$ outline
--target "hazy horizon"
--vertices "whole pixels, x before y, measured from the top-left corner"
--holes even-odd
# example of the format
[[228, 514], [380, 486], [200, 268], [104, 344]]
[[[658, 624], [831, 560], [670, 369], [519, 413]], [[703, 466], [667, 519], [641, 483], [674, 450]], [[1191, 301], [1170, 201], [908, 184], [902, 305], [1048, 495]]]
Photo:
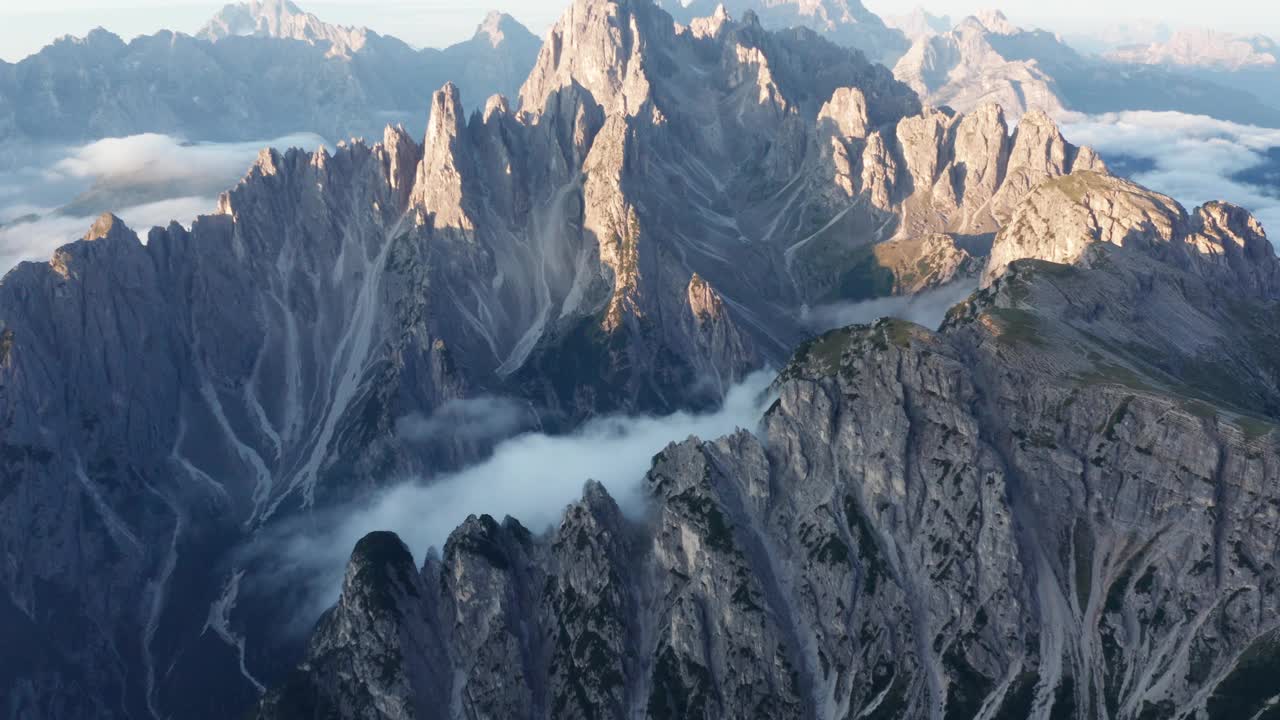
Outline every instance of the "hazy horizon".
[[[49, 0], [37, 6], [12, 4], [0, 8], [0, 59], [10, 63], [21, 60], [66, 35], [82, 37], [95, 27], [103, 27], [126, 40], [164, 30], [194, 34], [227, 3], [219, 0], [114, 0], [104, 3], [91, 0]], [[1099, 22], [1197, 27], [1247, 34], [1280, 34], [1280, 19], [1259, 23], [1253, 3], [1246, 0], [1225, 0], [1216, 4], [1211, 18], [1207, 18], [1202, 8], [1186, 3], [1171, 4], [1145, 0], [1128, 3], [1118, 13], [1114, 4], [1096, 0], [1081, 0], [1073, 4], [1077, 12], [1069, 16], [1046, 14], [1043, 5], [1032, 0], [1006, 0], [1002, 2], [966, 2], [962, 0], [911, 1], [869, 0], [863, 4], [881, 16], [907, 13], [918, 6], [934, 14], [960, 18], [988, 7], [998, 7], [1020, 26], [1037, 27], [1069, 35], [1086, 28], [1097, 28]], [[555, 21], [570, 0], [491, 0], [484, 6], [455, 0], [391, 0], [373, 3], [356, 0], [296, 0], [298, 6], [330, 23], [367, 27], [382, 34], [392, 35], [418, 47], [443, 47], [469, 38], [489, 10], [506, 11], [541, 37]]]

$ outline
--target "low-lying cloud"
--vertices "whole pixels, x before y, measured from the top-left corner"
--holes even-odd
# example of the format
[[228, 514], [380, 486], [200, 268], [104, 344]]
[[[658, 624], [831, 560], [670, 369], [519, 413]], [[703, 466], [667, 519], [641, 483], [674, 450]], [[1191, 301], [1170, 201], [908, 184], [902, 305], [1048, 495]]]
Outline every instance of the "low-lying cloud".
[[897, 296], [857, 302], [846, 302], [823, 305], [808, 309], [801, 318], [811, 330], [818, 333], [855, 324], [869, 324], [881, 318], [891, 317], [912, 322], [934, 330], [939, 328], [949, 308], [969, 297], [979, 284], [975, 279], [954, 282], [939, 288], [910, 296]]
[[1140, 111], [1091, 116], [1073, 115], [1063, 119], [1063, 134], [1074, 143], [1092, 146], [1106, 159], [1108, 155], [1143, 159], [1143, 168], [1132, 175], [1134, 181], [1175, 198], [1190, 209], [1209, 201], [1224, 200], [1244, 207], [1253, 212], [1270, 232], [1273, 242], [1280, 238], [1280, 186], [1246, 183], [1238, 175], [1276, 161], [1274, 154], [1268, 157], [1268, 150], [1280, 147], [1280, 129], [1263, 128], [1181, 113]]
[[763, 371], [753, 374], [730, 390], [720, 410], [704, 414], [679, 412], [663, 417], [611, 416], [591, 420], [570, 434], [557, 436], [530, 432], [500, 443], [487, 460], [427, 484], [412, 479], [387, 489], [358, 507], [346, 507], [295, 523], [288, 522], [267, 534], [252, 550], [270, 566], [259, 574], [261, 583], [307, 584], [308, 608], [304, 622], [312, 620], [337, 599], [345, 566], [355, 542], [374, 530], [394, 530], [419, 557], [430, 547], [442, 547], [451, 532], [470, 515], [488, 514], [498, 518], [511, 515], [537, 533], [558, 521], [566, 506], [580, 498], [585, 481], [594, 479], [604, 485], [627, 513], [638, 514], [644, 506], [643, 480], [654, 455], [669, 444], [694, 436], [711, 440], [744, 428], [755, 428], [767, 405], [766, 390], [775, 374]]
[[223, 190], [238, 179], [263, 147], [301, 147], [312, 149], [325, 145], [324, 140], [315, 134], [296, 134], [265, 141], [225, 143], [191, 143], [172, 136], [149, 133], [117, 138], [107, 138], [73, 149], [49, 170], [50, 179], [79, 178], [108, 183], [143, 182], [150, 184], [218, 181]]
[[536, 423], [536, 414], [527, 402], [521, 402], [510, 398], [490, 396], [482, 396], [473, 398], [455, 399], [446, 403], [429, 416], [414, 412], [396, 421], [396, 431], [399, 438], [412, 443], [427, 443], [441, 441], [476, 441], [493, 440], [509, 437], [524, 428]]
[[[19, 263], [30, 260], [47, 260], [57, 248], [82, 237], [97, 216], [64, 216], [49, 210], [32, 209], [37, 218], [0, 227], [0, 276]], [[191, 221], [199, 215], [208, 213], [216, 208], [216, 197], [178, 197], [121, 209], [115, 212], [145, 241], [147, 230], [153, 226], [166, 226], [172, 221], [178, 221], [188, 228]]]
[[188, 226], [198, 215], [214, 211], [218, 194], [238, 183], [262, 147], [320, 147], [325, 141], [313, 134], [299, 134], [258, 142], [230, 143], [187, 143], [171, 136], [149, 134], [118, 138], [111, 138], [72, 148], [46, 148], [32, 153], [33, 163], [0, 173], [0, 277], [20, 261], [48, 259], [56, 248], [82, 237], [98, 214], [114, 211], [144, 239], [148, 228], [176, 221]]

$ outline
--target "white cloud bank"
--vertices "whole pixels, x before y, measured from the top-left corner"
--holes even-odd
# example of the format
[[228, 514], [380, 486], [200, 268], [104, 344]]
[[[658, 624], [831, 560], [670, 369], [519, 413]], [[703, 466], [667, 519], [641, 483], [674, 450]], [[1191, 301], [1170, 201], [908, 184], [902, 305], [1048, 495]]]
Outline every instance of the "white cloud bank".
[[1232, 176], [1268, 163], [1267, 149], [1280, 147], [1280, 129], [1263, 128], [1181, 113], [1140, 111], [1091, 116], [1071, 115], [1062, 120], [1063, 133], [1072, 143], [1092, 146], [1105, 158], [1110, 154], [1142, 158], [1153, 163], [1152, 169], [1133, 174], [1134, 181], [1175, 198], [1189, 209], [1209, 201], [1222, 200], [1247, 208], [1261, 220], [1273, 242], [1280, 241], [1280, 187], [1255, 185], [1237, 180]]
[[166, 135], [148, 134], [106, 139], [71, 149], [49, 149], [35, 154], [43, 163], [0, 173], [0, 277], [20, 261], [46, 261], [56, 248], [82, 237], [98, 214], [108, 211], [116, 213], [145, 240], [147, 230], [177, 221], [186, 226], [199, 215], [214, 211], [218, 193], [235, 185], [254, 161], [261, 147], [303, 147], [313, 149], [325, 144], [318, 135], [300, 134], [259, 142], [229, 143], [188, 143]]
[[895, 296], [857, 302], [844, 302], [819, 306], [806, 310], [802, 319], [811, 330], [818, 333], [855, 324], [870, 324], [881, 318], [890, 317], [913, 322], [934, 330], [940, 327], [948, 310], [956, 304], [966, 299], [978, 288], [977, 278], [971, 280], [957, 281], [936, 289], [909, 296]]
[[709, 441], [743, 428], [755, 429], [767, 405], [766, 391], [775, 374], [762, 370], [731, 389], [719, 411], [703, 414], [679, 412], [663, 417], [612, 416], [593, 419], [571, 434], [556, 436], [531, 432], [500, 443], [489, 459], [425, 485], [412, 479], [385, 490], [358, 507], [348, 507], [278, 527], [251, 550], [271, 566], [261, 573], [260, 581], [294, 587], [297, 582], [308, 583], [308, 623], [337, 599], [345, 566], [353, 547], [368, 531], [394, 530], [419, 557], [430, 547], [442, 547], [451, 532], [470, 515], [512, 516], [537, 533], [557, 523], [566, 506], [580, 498], [585, 481], [593, 479], [603, 484], [626, 512], [637, 514], [644, 506], [643, 480], [655, 454], [671, 443], [695, 436]]
[[248, 168], [262, 147], [300, 147], [314, 149], [327, 144], [315, 134], [294, 134], [271, 140], [230, 143], [191, 143], [172, 136], [149, 133], [124, 137], [104, 139], [73, 149], [48, 171], [50, 179], [56, 181], [65, 178], [81, 178], [99, 182], [117, 183], [142, 180], [149, 184], [192, 181], [217, 181], [224, 188], [235, 182]]

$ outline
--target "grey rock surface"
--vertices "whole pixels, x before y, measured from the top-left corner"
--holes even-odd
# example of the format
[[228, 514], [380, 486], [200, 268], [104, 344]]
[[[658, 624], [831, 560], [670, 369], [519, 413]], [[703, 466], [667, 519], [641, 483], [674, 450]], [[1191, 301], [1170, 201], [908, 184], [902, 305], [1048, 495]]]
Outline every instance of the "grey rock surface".
[[[0, 280], [0, 543], [0, 625], [43, 642], [33, 655], [0, 655], [0, 687], [16, 717], [221, 717], [245, 710], [297, 657], [281, 629], [296, 621], [296, 591], [266, 583], [275, 568], [242, 550], [268, 536], [275, 523], [308, 518], [403, 476], [431, 478], [484, 457], [498, 438], [411, 440], [396, 432], [397, 420], [467, 398], [509, 394], [529, 406], [541, 429], [562, 432], [607, 411], [661, 412], [714, 406], [731, 385], [768, 363], [779, 367], [808, 335], [803, 318], [812, 306], [916, 292], [977, 276], [999, 230], [1020, 217], [1021, 200], [1046, 181], [1106, 170], [1091, 151], [1068, 144], [1045, 114], [1028, 113], [1013, 132], [996, 106], [967, 115], [928, 109], [884, 68], [803, 28], [770, 33], [750, 14], [736, 20], [725, 11], [682, 26], [648, 0], [577, 0], [552, 31], [517, 99], [493, 96], [468, 115], [459, 86], [449, 83], [432, 95], [422, 141], [400, 128], [386, 128], [380, 143], [346, 142], [332, 152], [266, 151], [210, 217], [149, 231], [146, 242], [110, 215], [46, 263], [23, 263]], [[411, 664], [440, 656], [417, 649], [469, 642], [449, 662], [523, 662], [528, 685], [509, 698], [492, 663], [476, 669], [475, 696], [515, 707], [556, 708], [534, 659], [554, 649], [506, 625], [542, 600], [530, 579], [491, 573], [475, 583], [501, 583], [511, 602], [474, 613], [493, 622], [501, 647], [479, 636], [397, 635], [355, 597], [326, 621], [336, 634], [376, 633]], [[790, 674], [803, 668], [794, 630], [753, 619], [772, 664], [752, 669], [734, 712], [771, 697], [770, 713], [806, 713], [814, 691]], [[365, 667], [343, 687], [369, 689], [374, 713], [405, 713], [404, 687], [456, 707], [455, 681], [433, 671], [435, 686], [420, 685], [415, 670], [376, 678]], [[1185, 225], [1208, 249], [1257, 230], [1237, 211], [1224, 209]], [[691, 648], [674, 633], [667, 669], [679, 676], [721, 666], [739, 647]], [[690, 598], [665, 622], [696, 623], [702, 590], [671, 586]], [[632, 703], [605, 674], [593, 680], [616, 706]], [[1223, 253], [1225, 267], [1252, 257], [1259, 244]], [[379, 655], [345, 650], [335, 655], [354, 667]], [[1274, 286], [1274, 277], [1240, 271], [1259, 289]], [[683, 708], [677, 687], [670, 685], [659, 703]], [[218, 48], [255, 39], [230, 37], [205, 46]], [[550, 573], [530, 548], [527, 565]], [[778, 592], [764, 580], [749, 592]]]
[[[1117, 180], [1087, 175], [1066, 192], [1052, 180], [1022, 203], [997, 238], [988, 285], [953, 310], [940, 333], [892, 320], [838, 330], [803, 345], [772, 387], [777, 398], [755, 431], [674, 444], [656, 456], [647, 479], [651, 506], [639, 517], [624, 517], [600, 487], [591, 482], [554, 531], [535, 537], [512, 519], [470, 518], [420, 570], [426, 598], [401, 597], [399, 635], [428, 638], [419, 653], [452, 664], [432, 674], [406, 673], [407, 694], [452, 700], [414, 706], [415, 717], [1182, 718], [1264, 717], [1280, 692], [1276, 561], [1280, 553], [1280, 386], [1275, 253], [1245, 214], [1217, 204], [1190, 214], [1166, 199]], [[307, 702], [342, 703], [348, 696], [340, 684], [312, 683], [312, 694], [274, 691], [259, 708], [258, 718], [306, 717]], [[1032, 219], [1051, 207], [1063, 224], [1091, 211], [1101, 232], [1080, 247], [1064, 226]], [[338, 670], [321, 651], [336, 635], [322, 624], [301, 674], [318, 678]], [[395, 586], [368, 582], [365, 595]], [[349, 606], [350, 587], [335, 613]]]

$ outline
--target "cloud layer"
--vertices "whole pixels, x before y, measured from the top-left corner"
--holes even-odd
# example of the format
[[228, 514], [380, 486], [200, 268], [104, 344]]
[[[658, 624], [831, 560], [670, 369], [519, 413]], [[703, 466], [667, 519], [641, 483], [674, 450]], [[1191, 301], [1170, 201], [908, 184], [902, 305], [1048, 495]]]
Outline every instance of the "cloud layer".
[[1074, 143], [1093, 146], [1105, 158], [1118, 155], [1146, 160], [1145, 167], [1131, 176], [1134, 181], [1171, 196], [1190, 209], [1212, 200], [1228, 201], [1251, 210], [1270, 232], [1273, 243], [1280, 238], [1280, 187], [1249, 184], [1235, 175], [1275, 161], [1267, 156], [1267, 150], [1280, 146], [1280, 129], [1261, 128], [1175, 112], [1142, 112], [1067, 117], [1063, 124], [1063, 134]]
[[324, 139], [312, 134], [296, 134], [270, 140], [233, 143], [188, 143], [174, 137], [160, 134], [142, 134], [119, 138], [106, 138], [72, 150], [49, 170], [52, 178], [84, 178], [99, 182], [117, 183], [142, 181], [151, 184], [174, 182], [217, 182], [224, 188], [240, 177], [263, 147], [300, 147], [314, 149], [325, 144]]
[[73, 148], [46, 148], [33, 154], [33, 164], [0, 174], [0, 277], [21, 260], [47, 260], [56, 248], [82, 237], [96, 216], [108, 211], [116, 213], [143, 236], [150, 227], [176, 221], [188, 226], [194, 218], [215, 208], [217, 195], [235, 184], [252, 163], [262, 146], [318, 148], [324, 141], [316, 135], [302, 134], [259, 142], [190, 144], [170, 136], [150, 134], [108, 139]]
[[767, 405], [766, 390], [775, 374], [761, 371], [730, 390], [721, 409], [709, 414], [676, 413], [665, 417], [612, 416], [594, 419], [569, 435], [553, 436], [541, 433], [527, 433], [499, 444], [489, 459], [426, 485], [412, 479], [395, 485], [357, 507], [347, 507], [298, 524], [285, 523], [251, 550], [270, 566], [261, 576], [263, 583], [283, 583], [296, 591], [296, 582], [308, 583], [308, 622], [337, 599], [346, 562], [357, 540], [373, 530], [394, 530], [419, 557], [430, 547], [442, 547], [451, 532], [470, 515], [488, 514], [500, 518], [509, 514], [537, 533], [557, 522], [567, 505], [580, 498], [584, 483], [591, 478], [602, 483], [625, 510], [637, 514], [644, 505], [643, 479], [651, 464], [653, 455], [671, 443], [694, 437], [715, 439], [741, 428], [755, 428]]
[[936, 330], [945, 318], [946, 313], [951, 307], [967, 298], [977, 287], [977, 279], [965, 281], [957, 281], [937, 289], [910, 296], [889, 297], [857, 302], [848, 302], [823, 305], [807, 310], [802, 319], [810, 329], [818, 333], [855, 324], [869, 324], [883, 317], [891, 317], [909, 321]]
[[429, 416], [414, 412], [399, 419], [396, 423], [397, 435], [403, 440], [414, 443], [428, 443], [438, 441], [476, 441], [493, 440], [509, 437], [522, 429], [536, 424], [536, 414], [527, 403], [504, 397], [482, 396], [474, 398], [456, 399], [446, 403]]

